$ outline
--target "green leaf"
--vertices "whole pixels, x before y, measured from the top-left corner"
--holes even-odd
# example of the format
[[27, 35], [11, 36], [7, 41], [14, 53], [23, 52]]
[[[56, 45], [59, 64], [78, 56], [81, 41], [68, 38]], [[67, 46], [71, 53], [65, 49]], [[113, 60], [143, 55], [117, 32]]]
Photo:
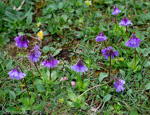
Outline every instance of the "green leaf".
[[150, 61], [147, 61], [145, 65], [143, 66], [145, 67], [149, 67], [150, 65]]
[[136, 110], [132, 110], [130, 114], [131, 115], [138, 115], [138, 112]]
[[90, 78], [88, 79], [84, 79], [83, 88], [83, 89], [87, 89], [90, 84]]
[[14, 62], [10, 59], [6, 59], [8, 60], [5, 60], [6, 68], [7, 70], [11, 70], [12, 68], [12, 62]]
[[15, 21], [17, 21], [18, 20], [16, 16], [17, 15], [15, 15], [12, 13], [8, 11], [5, 11], [5, 15], [9, 18]]
[[125, 71], [124, 71], [120, 69], [120, 72], [122, 76], [125, 76]]
[[18, 111], [16, 107], [12, 106], [11, 106], [7, 108], [6, 111], [7, 112], [14, 113], [12, 112], [17, 112]]
[[18, 32], [18, 35], [24, 35], [26, 33], [22, 32]]
[[29, 26], [32, 22], [32, 16], [33, 14], [34, 13], [30, 12], [27, 17], [26, 22]]
[[68, 96], [71, 101], [75, 102], [75, 101], [77, 97], [70, 88], [66, 91], [68, 91]]
[[62, 50], [63, 49], [58, 49], [54, 52], [53, 56], [55, 56], [59, 54]]
[[145, 57], [149, 55], [150, 53], [150, 48], [145, 48], [145, 50], [143, 52], [143, 56]]
[[73, 102], [71, 101], [67, 101], [67, 105], [70, 107], [74, 107], [73, 104]]
[[149, 90], [150, 88], [150, 83], [147, 83], [146, 87], [145, 85], [146, 90]]
[[38, 83], [37, 82], [36, 87], [39, 93], [40, 92], [45, 92], [45, 89], [43, 85]]
[[108, 94], [105, 96], [104, 97], [102, 101], [105, 102], [109, 101], [111, 99], [112, 95]]
[[22, 97], [22, 101], [25, 106], [29, 106], [29, 98], [27, 97]]
[[136, 57], [136, 64], [135, 61], [135, 57], [134, 57], [131, 62], [127, 63], [128, 67], [135, 71], [136, 71], [137, 67], [138, 62], [139, 64], [139, 59], [140, 58]]
[[60, 2], [58, 5], [58, 8], [61, 9], [63, 8], [64, 4], [64, 2]]
[[102, 73], [101, 71], [99, 78], [100, 83], [102, 80], [108, 76], [108, 73]]
[[11, 99], [15, 99], [16, 98], [16, 94], [12, 91], [9, 91], [10, 100]]
[[49, 51], [50, 51], [50, 50], [49, 46], [44, 46], [43, 48], [43, 52], [46, 53]]
[[62, 15], [63, 20], [66, 22], [68, 17], [68, 16], [64, 14], [65, 15]]
[[56, 71], [52, 71], [51, 76], [51, 77], [53, 81], [57, 79], [58, 75], [58, 72]]
[[127, 92], [128, 96], [131, 96], [132, 92], [132, 89], [129, 89]]

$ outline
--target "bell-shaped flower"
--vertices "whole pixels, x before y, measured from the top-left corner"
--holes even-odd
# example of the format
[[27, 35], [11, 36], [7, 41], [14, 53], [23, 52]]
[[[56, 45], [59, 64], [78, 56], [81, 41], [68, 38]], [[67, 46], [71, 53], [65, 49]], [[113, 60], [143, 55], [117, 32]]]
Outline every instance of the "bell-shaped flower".
[[16, 80], [23, 79], [26, 75], [26, 74], [19, 71], [18, 66], [17, 66], [9, 72], [8, 73], [11, 79], [18, 79]]
[[113, 59], [115, 57], [113, 56], [118, 56], [118, 52], [113, 50], [110, 45], [108, 48], [102, 49], [102, 51], [101, 51], [107, 60], [108, 60], [108, 58], [110, 55]]
[[116, 5], [114, 5], [114, 10], [112, 14], [113, 15], [117, 15], [122, 11], [118, 9]]
[[13, 39], [17, 42], [14, 44], [20, 48], [24, 48], [23, 47], [27, 48], [28, 46], [29, 41], [27, 40], [26, 35], [21, 35], [16, 37]]
[[31, 62], [35, 62], [39, 61], [39, 57], [41, 56], [41, 52], [39, 51], [40, 47], [36, 45], [35, 45], [34, 49], [30, 51], [29, 56], [28, 55], [29, 60], [33, 61]]
[[107, 38], [102, 31], [101, 31], [97, 37], [96, 38], [95, 37], [96, 41], [101, 42], [106, 40]]
[[130, 40], [126, 42], [126, 44], [125, 45], [131, 48], [134, 48], [139, 47], [141, 40], [142, 39], [137, 38], [134, 32], [131, 39], [130, 37]]
[[124, 17], [119, 24], [119, 25], [126, 26], [132, 25], [133, 23], [129, 20], [128, 19], [125, 15]]
[[49, 55], [47, 59], [47, 60], [44, 61], [43, 60], [42, 65], [48, 68], [52, 68], [57, 65], [58, 65], [59, 61], [55, 59], [54, 59], [52, 55]]
[[117, 79], [115, 79], [114, 87], [116, 88], [116, 92], [124, 91], [125, 88], [124, 87], [125, 81], [120, 79], [115, 78]]
[[88, 71], [88, 68], [84, 66], [82, 60], [79, 60], [75, 65], [70, 68], [77, 72], [83, 72]]

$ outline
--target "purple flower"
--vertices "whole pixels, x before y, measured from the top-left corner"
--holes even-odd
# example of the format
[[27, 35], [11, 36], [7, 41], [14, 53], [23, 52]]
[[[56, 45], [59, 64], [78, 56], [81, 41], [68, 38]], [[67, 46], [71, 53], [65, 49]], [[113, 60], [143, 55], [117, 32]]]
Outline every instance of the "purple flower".
[[53, 68], [54, 66], [58, 65], [59, 61], [55, 59], [54, 60], [52, 55], [49, 55], [47, 59], [48, 60], [43, 61], [42, 64], [44, 66], [48, 68]]
[[29, 41], [27, 40], [26, 35], [21, 35], [16, 37], [13, 39], [17, 42], [14, 44], [20, 48], [24, 48], [23, 47], [27, 48], [28, 46]]
[[115, 79], [114, 87], [116, 88], [116, 92], [124, 91], [125, 88], [123, 87], [125, 83], [125, 81], [120, 79], [115, 78], [117, 79]]
[[101, 31], [97, 37], [96, 36], [96, 41], [101, 42], [107, 39], [107, 38], [102, 31]]
[[88, 71], [88, 68], [84, 66], [82, 60], [79, 60], [74, 66], [70, 66], [72, 67], [70, 68], [77, 72], [83, 72]]
[[135, 32], [134, 32], [132, 36], [132, 38], [130, 38], [130, 40], [126, 42], [126, 44], [124, 45], [135, 48], [138, 47], [139, 47], [141, 40], [140, 39], [136, 37]]
[[117, 15], [122, 11], [118, 9], [116, 5], [114, 5], [114, 10], [112, 14], [113, 15]]
[[113, 56], [118, 56], [118, 52], [113, 50], [110, 45], [108, 48], [102, 49], [102, 52], [106, 59], [108, 60], [108, 57], [111, 56], [112, 56], [113, 59], [115, 57]]
[[28, 55], [29, 60], [33, 61], [31, 62], [35, 62], [39, 61], [39, 57], [41, 56], [41, 52], [37, 49], [40, 49], [40, 47], [36, 45], [35, 45], [34, 49], [30, 51], [29, 56]]
[[15, 79], [16, 78], [18, 80], [23, 78], [27, 75], [26, 74], [19, 71], [18, 66], [17, 66], [8, 73], [11, 79]]
[[129, 20], [128, 19], [125, 15], [124, 17], [119, 24], [120, 25], [125, 26], [129, 26], [131, 24], [132, 26], [132, 22]]

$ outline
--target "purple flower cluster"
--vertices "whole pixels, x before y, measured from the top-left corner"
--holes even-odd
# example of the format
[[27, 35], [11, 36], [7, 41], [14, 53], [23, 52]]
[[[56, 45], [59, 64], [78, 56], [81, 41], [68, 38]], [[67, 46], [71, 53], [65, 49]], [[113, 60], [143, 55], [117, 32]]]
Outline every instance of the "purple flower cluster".
[[122, 11], [118, 9], [116, 5], [114, 5], [114, 10], [112, 14], [113, 15], [117, 15]]
[[84, 65], [81, 59], [75, 64], [75, 65], [70, 68], [77, 72], [83, 72], [88, 71], [88, 68], [84, 66]]
[[128, 19], [125, 15], [124, 17], [119, 24], [119, 25], [126, 26], [132, 25], [133, 23], [129, 20]]
[[33, 61], [31, 62], [35, 62], [39, 61], [39, 57], [41, 56], [41, 52], [39, 51], [40, 47], [36, 45], [35, 45], [34, 49], [30, 51], [29, 56], [28, 55], [29, 60]]
[[139, 47], [141, 40], [140, 39], [136, 37], [135, 33], [133, 33], [132, 38], [128, 41], [127, 41], [125, 45], [133, 48]]
[[101, 31], [97, 37], [96, 36], [96, 41], [101, 42], [107, 39], [107, 38], [102, 31]]
[[[111, 67], [111, 58], [115, 58], [114, 57], [114, 56], [118, 56], [118, 52], [113, 50], [111, 46], [109, 46], [106, 48], [101, 50], [102, 53], [107, 60], [108, 60], [108, 57], [112, 57], [110, 58], [110, 63], [109, 78], [110, 80]], [[48, 68], [50, 68], [50, 81], [51, 79], [51, 68], [52, 68], [57, 65], [58, 65], [59, 61], [55, 59], [54, 59], [52, 55], [49, 55], [47, 59], [46, 60], [42, 62], [42, 65]], [[13, 39], [16, 41], [16, 46], [20, 47], [18, 48], [24, 48], [22, 47], [28, 48], [29, 41], [27, 39], [26, 35], [20, 35]], [[36, 45], [35, 46], [33, 50], [30, 50], [28, 58], [33, 62], [35, 62], [39, 61], [40, 55], [41, 57], [41, 52], [39, 51], [40, 47]], [[24, 73], [20, 72], [18, 66], [17, 66], [8, 73], [11, 79], [16, 79], [18, 80], [23, 78], [27, 75]], [[81, 59], [73, 66], [71, 66], [71, 69], [77, 72], [83, 72], [88, 71], [88, 68], [85, 66], [84, 65], [82, 60]], [[139, 45], [141, 41], [140, 39], [136, 37], [135, 33], [133, 33], [132, 38], [128, 41], [127, 41], [125, 45], [134, 48], [139, 47]], [[120, 79], [115, 78], [114, 81], [114, 87], [116, 88], [116, 92], [124, 91], [125, 88], [124, 87], [125, 81]], [[126, 30], [127, 28], [127, 26], [132, 25], [132, 23], [125, 15], [119, 24], [119, 25], [126, 26]], [[95, 39], [99, 42], [105, 41], [105, 40], [109, 38], [107, 38], [102, 31], [101, 31]], [[114, 5], [114, 11], [113, 9], [112, 15], [117, 15], [122, 11], [118, 9], [116, 5]], [[68, 78], [66, 77], [62, 78], [61, 77], [60, 81], [68, 80]], [[71, 85], [76, 86], [75, 82], [73, 81], [72, 80]], [[84, 72], [83, 75], [82, 83], [83, 85], [84, 76]], [[115, 17], [116, 23], [117, 24], [117, 21]], [[117, 25], [115, 26], [117, 27]]]
[[14, 44], [20, 48], [24, 48], [23, 47], [27, 48], [28, 46], [29, 41], [27, 40], [26, 35], [21, 35], [16, 37], [13, 39], [17, 42]]
[[48, 68], [53, 68], [54, 66], [58, 65], [59, 61], [55, 59], [54, 60], [52, 55], [49, 55], [47, 59], [48, 60], [43, 61], [42, 64], [44, 66]]
[[124, 91], [125, 88], [123, 87], [125, 83], [125, 81], [124, 80], [118, 79], [116, 78], [114, 85], [115, 89], [116, 87], [116, 92]]
[[108, 48], [102, 49], [102, 52], [106, 59], [108, 60], [108, 58], [110, 55], [113, 59], [115, 57], [113, 56], [118, 56], [118, 52], [113, 50], [110, 45]]
[[19, 71], [18, 66], [17, 66], [8, 73], [11, 79], [15, 79], [16, 78], [18, 80], [23, 78], [27, 75], [26, 74]]

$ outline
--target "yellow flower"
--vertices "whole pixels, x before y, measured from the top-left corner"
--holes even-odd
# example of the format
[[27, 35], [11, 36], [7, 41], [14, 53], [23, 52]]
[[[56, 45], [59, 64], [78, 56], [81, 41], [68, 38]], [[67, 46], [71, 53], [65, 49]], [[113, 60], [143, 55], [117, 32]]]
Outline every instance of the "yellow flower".
[[123, 61], [124, 61], [124, 58], [122, 57], [118, 60]]
[[115, 61], [118, 61], [118, 59], [115, 59]]
[[26, 85], [22, 84], [18, 86], [23, 87]]
[[92, 4], [91, 1], [87, 0], [85, 2], [86, 5], [90, 6]]
[[43, 31], [42, 30], [37, 33], [37, 34], [42, 41], [43, 37]]
[[65, 102], [64, 101], [63, 97], [62, 99], [59, 99], [60, 104], [61, 103]]
[[41, 22], [38, 22], [37, 25], [38, 28], [41, 24]]

